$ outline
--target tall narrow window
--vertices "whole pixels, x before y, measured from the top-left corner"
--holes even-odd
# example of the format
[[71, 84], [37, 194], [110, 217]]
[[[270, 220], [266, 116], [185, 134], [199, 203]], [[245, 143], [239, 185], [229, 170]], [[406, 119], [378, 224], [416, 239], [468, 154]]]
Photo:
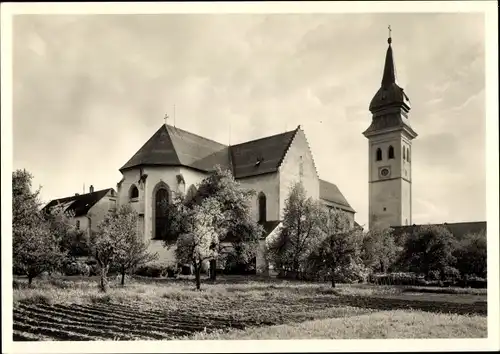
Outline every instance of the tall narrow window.
[[266, 198], [265, 194], [261, 192], [259, 195], [258, 199], [258, 203], [259, 215], [258, 222], [261, 223], [265, 222], [266, 220], [267, 211]]
[[406, 148], [404, 145], [402, 149], [403, 153], [403, 160], [407, 159], [406, 158], [406, 155], [405, 150], [406, 152]]
[[390, 159], [394, 159], [394, 149], [392, 145], [390, 147], [389, 145], [388, 154], [388, 158]]
[[379, 147], [376, 152], [376, 159], [377, 161], [381, 161], [382, 159], [382, 151]]
[[168, 213], [167, 215], [168, 209], [168, 205], [169, 201], [168, 190], [165, 188], [159, 188], [155, 194], [155, 232], [154, 239], [164, 239], [166, 235], [167, 231], [166, 225], [167, 227]]
[[408, 147], [407, 152], [407, 161], [410, 162], [410, 150]]

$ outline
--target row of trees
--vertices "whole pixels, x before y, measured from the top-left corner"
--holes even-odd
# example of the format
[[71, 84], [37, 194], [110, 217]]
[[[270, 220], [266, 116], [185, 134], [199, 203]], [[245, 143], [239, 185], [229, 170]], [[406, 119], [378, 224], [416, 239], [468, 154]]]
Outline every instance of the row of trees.
[[463, 239], [457, 240], [451, 232], [443, 226], [427, 225], [414, 229], [412, 233], [400, 236], [396, 241], [391, 229], [375, 229], [364, 233], [361, 228], [355, 228], [343, 212], [330, 210], [317, 201], [307, 197], [302, 185], [297, 182], [291, 189], [288, 197], [285, 202], [283, 226], [280, 232], [272, 239], [267, 242], [267, 256], [274, 268], [297, 278], [319, 279], [330, 278], [333, 288], [337, 278], [344, 281], [363, 280], [370, 274], [392, 272], [411, 272], [435, 279], [479, 277], [486, 278], [486, 233], [464, 235]]
[[[344, 212], [327, 209], [320, 202], [307, 197], [301, 182], [292, 186], [285, 203], [282, 227], [275, 237], [267, 240], [266, 257], [275, 269], [298, 278], [328, 278], [334, 287], [337, 281], [363, 280], [371, 273], [394, 271], [410, 271], [444, 279], [450, 273], [464, 277], [473, 275], [486, 277], [486, 235], [469, 235], [459, 242], [445, 227], [424, 226], [395, 242], [391, 229], [372, 230], [367, 232], [355, 227]], [[107, 275], [111, 265], [119, 268], [124, 283], [126, 273], [157, 258], [156, 254], [149, 253], [147, 244], [137, 229], [137, 213], [127, 204], [117, 211], [108, 214], [88, 239], [70, 223], [71, 216], [57, 208], [49, 215], [40, 212], [39, 191], [31, 191], [32, 176], [26, 171], [18, 170], [13, 173], [13, 254], [14, 268], [28, 276], [29, 283], [40, 274], [57, 270], [66, 259], [74, 257], [76, 253], [84, 251], [97, 261], [100, 274], [100, 287], [104, 292], [107, 287]], [[251, 216], [251, 202], [254, 191], [242, 188], [230, 172], [217, 167], [214, 172], [201, 182], [194, 196], [175, 195], [172, 202], [163, 205], [168, 220], [164, 247], [174, 247], [177, 263], [193, 265], [197, 289], [200, 289], [202, 266], [209, 261], [211, 278], [215, 279], [215, 262], [230, 259], [242, 264], [247, 263], [256, 256], [258, 243], [264, 229]]]
[[148, 252], [148, 245], [139, 235], [137, 231], [137, 213], [128, 205], [122, 206], [118, 211], [108, 213], [105, 218], [97, 227], [97, 232], [91, 233], [89, 237], [82, 231], [76, 229], [71, 220], [74, 215], [57, 206], [48, 213], [41, 210], [41, 204], [39, 198], [39, 189], [32, 192], [32, 175], [25, 170], [17, 170], [12, 174], [13, 192], [13, 218], [12, 222], [13, 240], [13, 263], [14, 273], [26, 274], [30, 286], [34, 278], [45, 272], [52, 273], [60, 270], [64, 264], [82, 254], [88, 254], [98, 262], [100, 276], [100, 289], [105, 292], [108, 286], [107, 276], [109, 269], [113, 265], [119, 268], [121, 275], [121, 283], [124, 284], [126, 273], [145, 263], [155, 260], [157, 255]]

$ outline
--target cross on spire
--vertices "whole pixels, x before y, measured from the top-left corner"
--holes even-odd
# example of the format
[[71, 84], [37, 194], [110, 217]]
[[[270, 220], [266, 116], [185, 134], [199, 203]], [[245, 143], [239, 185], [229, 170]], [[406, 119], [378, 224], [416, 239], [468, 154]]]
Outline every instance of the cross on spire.
[[388, 39], [388, 43], [391, 44], [392, 40], [392, 39], [391, 35], [392, 31], [390, 24], [388, 27], [389, 35]]
[[170, 118], [168, 114], [166, 113], [164, 117], [165, 125], [167, 124], [167, 119]]

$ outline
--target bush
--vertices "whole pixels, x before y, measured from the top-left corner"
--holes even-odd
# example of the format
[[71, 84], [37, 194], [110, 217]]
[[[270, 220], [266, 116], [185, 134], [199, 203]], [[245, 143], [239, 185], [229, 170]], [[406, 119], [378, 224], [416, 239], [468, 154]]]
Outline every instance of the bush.
[[90, 272], [90, 268], [89, 265], [84, 262], [78, 261], [70, 260], [64, 263], [63, 263], [61, 271], [64, 275], [68, 276], [72, 276], [79, 275], [89, 276]]
[[168, 265], [157, 263], [152, 263], [145, 265], [141, 266], [135, 270], [134, 274], [140, 276], [156, 278], [161, 277], [175, 277], [177, 273], [177, 268], [170, 265]]
[[419, 276], [413, 273], [384, 273], [382, 274], [371, 274], [368, 279], [370, 283], [373, 283], [379, 285], [427, 285], [428, 283], [423, 276]]

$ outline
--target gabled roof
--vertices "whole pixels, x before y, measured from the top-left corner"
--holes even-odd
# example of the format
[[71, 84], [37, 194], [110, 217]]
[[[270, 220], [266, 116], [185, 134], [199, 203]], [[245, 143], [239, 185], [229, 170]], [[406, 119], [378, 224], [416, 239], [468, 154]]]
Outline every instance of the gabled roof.
[[169, 125], [162, 125], [157, 131], [136, 153], [120, 170], [121, 171], [131, 168], [146, 165], [181, 166], [186, 166], [204, 170], [205, 164], [199, 161], [209, 158], [211, 155], [216, 157], [216, 164], [220, 164], [224, 166], [228, 166], [228, 152], [224, 153], [226, 146], [217, 142]]
[[[454, 223], [432, 224], [428, 224], [434, 226], [444, 226], [453, 234], [455, 238], [459, 240], [468, 234], [486, 232], [487, 225], [487, 221], [482, 221], [478, 222], [464, 222]], [[400, 236], [406, 233], [409, 234], [413, 232], [416, 229], [421, 226], [427, 226], [425, 225], [410, 225], [406, 226], [396, 226], [390, 227], [394, 230], [393, 233], [396, 236]]]
[[152, 165], [171, 166], [184, 166], [207, 172], [212, 171], [215, 165], [230, 169], [236, 178], [243, 178], [277, 171], [298, 129], [291, 131], [231, 146], [227, 146], [184, 130], [167, 125], [162, 125], [158, 130], [119, 171], [135, 167]]
[[337, 207], [348, 211], [355, 212], [355, 211], [350, 205], [337, 186], [335, 184], [319, 179], [319, 187], [320, 185], [319, 193], [320, 199], [333, 203]]
[[41, 210], [45, 212], [50, 212], [50, 209], [58, 205], [60, 205], [65, 208], [65, 211], [71, 211], [75, 213], [75, 216], [81, 216], [86, 215], [91, 208], [109, 192], [115, 189], [109, 188], [89, 193], [63, 198], [55, 199], [50, 202]]
[[298, 129], [298, 126], [295, 130], [255, 140], [235, 145], [230, 147], [234, 178], [243, 178], [277, 171], [280, 166], [289, 147]]

